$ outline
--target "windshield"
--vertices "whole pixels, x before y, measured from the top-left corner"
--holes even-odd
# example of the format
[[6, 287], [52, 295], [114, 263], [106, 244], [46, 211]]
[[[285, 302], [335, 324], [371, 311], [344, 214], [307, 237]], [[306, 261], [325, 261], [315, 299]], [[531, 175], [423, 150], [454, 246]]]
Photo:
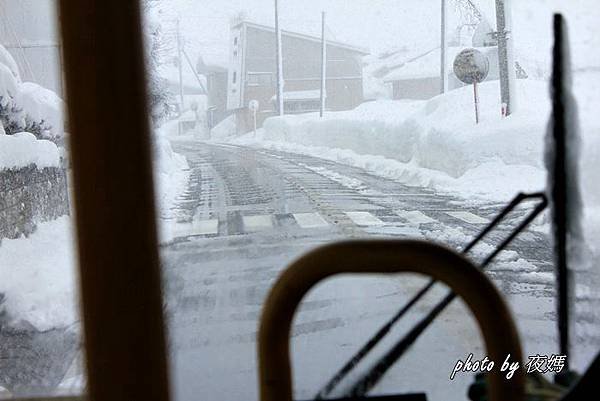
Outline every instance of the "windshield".
[[[550, 144], [553, 13], [562, 12], [567, 24], [570, 74], [563, 79], [576, 104], [569, 103], [569, 192], [577, 201], [570, 211], [570, 342], [566, 361], [559, 346], [556, 262], [551, 207], [544, 210], [485, 270], [509, 304], [523, 347], [525, 371], [537, 367], [550, 380], [566, 366], [582, 373], [600, 349], [598, 247], [595, 239], [600, 232], [600, 117], [596, 110], [600, 100], [599, 6], [594, 1], [424, 0], [140, 0], [143, 17], [156, 198], [172, 390], [175, 401], [216, 400], [223, 401], [258, 400], [257, 330], [267, 293], [286, 266], [310, 250], [327, 243], [352, 239], [418, 239], [432, 241], [462, 252], [519, 192], [542, 193], [554, 179], [547, 165], [555, 153]], [[0, 398], [85, 393], [84, 353], [78, 304], [68, 121], [64, 117], [64, 88], [56, 0], [0, 0], [0, 343]], [[430, 281], [423, 276], [404, 274], [389, 276], [342, 275], [318, 284], [301, 303], [290, 334], [294, 399], [335, 398], [350, 393], [394, 345], [448, 293], [445, 286], [437, 283], [333, 389], [325, 386], [362, 346]], [[465, 400], [487, 353], [472, 313], [456, 299], [431, 324], [397, 363], [393, 363], [368, 393], [372, 395], [425, 392], [430, 400]], [[466, 254], [479, 266], [539, 203], [539, 197], [516, 208], [494, 230]]]
[[[550, 115], [550, 89], [553, 12], [564, 11], [569, 28], [575, 93], [582, 135], [581, 174], [586, 212], [585, 230], [595, 229], [597, 184], [593, 167], [599, 118], [592, 111], [597, 100], [600, 60], [594, 51], [594, 18], [599, 8], [592, 2], [507, 2], [503, 20], [498, 19], [495, 1], [445, 1], [445, 34], [443, 40], [441, 1], [264, 1], [213, 2], [167, 1], [147, 2], [148, 25], [153, 28], [154, 70], [171, 106], [156, 135], [162, 145], [157, 165], [159, 183], [163, 183], [162, 248], [176, 398], [183, 400], [200, 398], [227, 400], [257, 399], [256, 333], [262, 305], [269, 289], [284, 267], [308, 250], [331, 241], [356, 238], [421, 238], [463, 249], [517, 193], [545, 190], [547, 175], [544, 163], [544, 140]], [[350, 358], [428, 280], [406, 275], [396, 277], [337, 277], [318, 286], [303, 302], [291, 335], [295, 399], [311, 399]], [[487, 271], [512, 306], [526, 355], [559, 355], [550, 214], [545, 212], [494, 261]], [[448, 380], [456, 362], [473, 353], [473, 361], [486, 355], [473, 318], [461, 302], [454, 302], [422, 336], [407, 355], [388, 372], [370, 394], [426, 391], [431, 399], [463, 400], [474, 375], [460, 372]], [[586, 367], [598, 346], [593, 309], [593, 265], [584, 272], [580, 263], [576, 276], [578, 294], [570, 363], [579, 369]], [[438, 285], [328, 396], [342, 396], [446, 291]], [[479, 264], [536, 203], [529, 203], [510, 214], [508, 220], [468, 254]], [[507, 44], [498, 39], [498, 22], [507, 33]], [[466, 56], [462, 73], [455, 65]], [[477, 69], [475, 86], [469, 65]]]

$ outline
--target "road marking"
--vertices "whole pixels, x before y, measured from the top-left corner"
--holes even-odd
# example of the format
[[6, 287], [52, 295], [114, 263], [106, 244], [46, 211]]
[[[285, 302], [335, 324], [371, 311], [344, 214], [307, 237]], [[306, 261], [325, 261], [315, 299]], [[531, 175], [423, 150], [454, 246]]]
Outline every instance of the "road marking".
[[470, 212], [461, 211], [457, 211], [455, 212], [446, 212], [446, 214], [463, 221], [472, 224], [484, 224], [489, 223], [489, 220], [474, 214]]
[[174, 237], [183, 237], [201, 235], [211, 235], [218, 234], [218, 229], [219, 221], [216, 219], [212, 219], [210, 220], [199, 220], [191, 222], [180, 223], [176, 223], [172, 226], [172, 230]]
[[303, 228], [320, 228], [330, 226], [323, 218], [319, 213], [294, 213], [293, 216], [299, 226]]
[[247, 231], [258, 231], [267, 229], [273, 227], [273, 223], [272, 219], [270, 215], [254, 215], [252, 216], [243, 216], [243, 222], [244, 226]]
[[209, 220], [198, 220], [192, 222], [192, 229], [195, 235], [201, 235], [218, 234], [219, 219], [211, 219]]
[[386, 224], [377, 217], [372, 214], [368, 212], [344, 212], [356, 225], [361, 226], [382, 226]]
[[399, 216], [406, 220], [410, 223], [415, 224], [424, 224], [436, 222], [436, 220], [431, 218], [423, 213], [419, 211], [413, 210], [415, 211], [406, 211], [402, 210], [396, 212]]

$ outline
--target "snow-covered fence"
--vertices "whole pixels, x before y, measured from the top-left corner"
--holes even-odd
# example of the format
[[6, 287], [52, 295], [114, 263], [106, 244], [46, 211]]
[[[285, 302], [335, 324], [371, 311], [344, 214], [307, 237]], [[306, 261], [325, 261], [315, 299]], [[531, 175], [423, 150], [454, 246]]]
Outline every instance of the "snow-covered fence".
[[39, 168], [32, 164], [18, 169], [0, 169], [0, 238], [17, 238], [23, 235], [28, 235], [34, 231], [38, 222], [48, 221], [69, 213], [67, 182], [65, 170], [60, 167], [51, 167]]

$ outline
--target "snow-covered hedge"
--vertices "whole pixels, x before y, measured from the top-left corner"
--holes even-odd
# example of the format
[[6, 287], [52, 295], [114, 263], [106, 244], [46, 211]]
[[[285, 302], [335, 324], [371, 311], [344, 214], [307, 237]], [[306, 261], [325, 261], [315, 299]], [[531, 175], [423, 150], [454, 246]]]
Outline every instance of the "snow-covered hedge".
[[59, 166], [60, 157], [58, 147], [53, 143], [47, 140], [38, 140], [32, 133], [22, 132], [11, 135], [4, 135], [0, 134], [0, 170], [5, 169], [16, 169], [25, 167], [32, 164], [36, 165], [38, 168], [55, 167]]
[[0, 134], [11, 134], [26, 130], [35, 134], [38, 138], [56, 141], [64, 136], [64, 112], [65, 106], [63, 100], [55, 93], [32, 82], [21, 82], [17, 65], [8, 51], [0, 45]]

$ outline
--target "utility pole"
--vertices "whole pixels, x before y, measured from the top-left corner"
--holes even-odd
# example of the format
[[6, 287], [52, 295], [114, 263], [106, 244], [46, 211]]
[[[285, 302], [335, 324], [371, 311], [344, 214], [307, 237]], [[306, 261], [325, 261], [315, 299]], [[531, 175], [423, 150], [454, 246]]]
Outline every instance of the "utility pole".
[[504, 112], [506, 116], [511, 114], [517, 109], [515, 85], [516, 76], [513, 47], [514, 49], [514, 38], [510, 37], [512, 28], [511, 7], [510, 0], [495, 0], [497, 25], [497, 32], [495, 33], [498, 44], [499, 67], [501, 98]]
[[320, 100], [320, 117], [323, 118], [324, 114], [326, 102], [326, 74], [327, 64], [326, 41], [325, 32], [326, 22], [325, 24], [326, 17], [326, 13], [322, 11], [322, 40], [321, 67], [321, 77]]
[[446, 93], [448, 89], [447, 74], [446, 70], [447, 62], [447, 37], [446, 33], [447, 29], [447, 0], [441, 0], [441, 44], [440, 73], [441, 93]]
[[[184, 95], [183, 82], [182, 59], [182, 47], [180, 33], [180, 22], [179, 17], [176, 22], [177, 43], [178, 59], [179, 86], [180, 96], [180, 101], [179, 116], [181, 117], [183, 113], [184, 107]], [[178, 123], [178, 133], [181, 134], [181, 120]]]
[[276, 97], [277, 101], [277, 111], [279, 116], [283, 116], [284, 114], [283, 83], [284, 85], [283, 76], [283, 67], [282, 46], [282, 42], [281, 31], [279, 21], [279, 13], [278, 0], [274, 0], [275, 2], [275, 23], [276, 45], [276, 52], [277, 74], [277, 93]]

